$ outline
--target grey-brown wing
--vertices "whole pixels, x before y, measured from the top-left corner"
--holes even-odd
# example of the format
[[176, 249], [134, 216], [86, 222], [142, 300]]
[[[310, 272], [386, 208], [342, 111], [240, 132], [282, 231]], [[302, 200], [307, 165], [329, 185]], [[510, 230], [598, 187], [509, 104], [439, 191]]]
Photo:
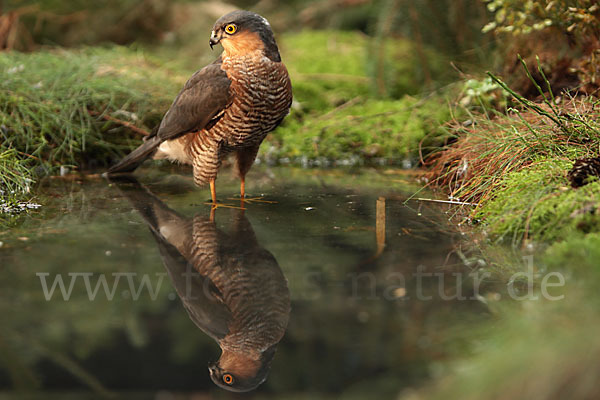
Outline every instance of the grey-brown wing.
[[194, 324], [213, 339], [219, 341], [229, 333], [229, 325], [232, 318], [231, 311], [221, 300], [219, 291], [208, 277], [198, 274], [188, 260], [174, 246], [169, 243], [155, 230], [151, 230], [157, 244], [163, 263], [171, 281], [189, 316]]
[[220, 62], [216, 62], [205, 67], [194, 74], [186, 83], [173, 102], [163, 119], [156, 134], [161, 140], [169, 140], [189, 132], [202, 129], [216, 116], [220, 114], [231, 102], [231, 97], [229, 89], [231, 82], [224, 71], [220, 67]]
[[230, 309], [220, 299], [221, 295], [210, 279], [197, 273], [186, 257], [189, 253], [186, 248], [193, 241], [191, 221], [187, 220], [171, 209], [157, 197], [144, 187], [132, 176], [110, 177], [110, 179], [141, 216], [146, 223], [156, 241], [164, 266], [175, 289], [191, 319], [198, 327], [215, 340], [220, 340], [228, 334], [228, 326], [232, 318]]

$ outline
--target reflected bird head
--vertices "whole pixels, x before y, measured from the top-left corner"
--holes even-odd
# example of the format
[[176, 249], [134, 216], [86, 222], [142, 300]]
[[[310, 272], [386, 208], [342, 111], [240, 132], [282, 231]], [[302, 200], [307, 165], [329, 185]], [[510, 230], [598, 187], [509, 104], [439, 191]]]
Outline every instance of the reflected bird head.
[[226, 390], [234, 392], [247, 392], [255, 389], [266, 380], [275, 351], [275, 346], [273, 346], [255, 358], [244, 353], [232, 352], [224, 350], [219, 360], [215, 363], [211, 363], [208, 367], [212, 381], [218, 386]]

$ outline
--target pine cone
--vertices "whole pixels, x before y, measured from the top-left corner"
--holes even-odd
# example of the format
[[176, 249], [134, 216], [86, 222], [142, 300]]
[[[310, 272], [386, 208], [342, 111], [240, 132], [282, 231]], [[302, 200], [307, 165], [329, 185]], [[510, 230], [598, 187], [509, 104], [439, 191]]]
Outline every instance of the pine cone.
[[593, 176], [600, 177], [600, 157], [595, 157], [593, 158], [588, 158], [580, 159], [576, 160], [572, 168], [568, 173], [567, 176], [573, 188], [577, 188], [583, 186], [589, 182], [587, 178]]

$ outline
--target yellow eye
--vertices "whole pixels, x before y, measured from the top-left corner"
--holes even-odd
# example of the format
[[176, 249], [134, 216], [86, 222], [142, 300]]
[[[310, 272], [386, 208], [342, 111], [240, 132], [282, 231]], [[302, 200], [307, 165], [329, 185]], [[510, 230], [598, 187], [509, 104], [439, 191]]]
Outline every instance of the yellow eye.
[[223, 380], [226, 384], [230, 385], [233, 384], [234, 380], [233, 376], [230, 374], [226, 374], [224, 375], [223, 376]]
[[236, 25], [232, 24], [230, 24], [225, 27], [225, 32], [229, 34], [234, 34], [237, 30], [237, 29]]

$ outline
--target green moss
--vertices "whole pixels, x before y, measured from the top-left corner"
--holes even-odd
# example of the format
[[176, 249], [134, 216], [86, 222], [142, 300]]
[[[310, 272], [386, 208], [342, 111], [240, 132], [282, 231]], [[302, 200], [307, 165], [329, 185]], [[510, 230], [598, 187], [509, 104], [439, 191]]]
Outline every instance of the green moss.
[[358, 32], [324, 31], [303, 31], [303, 32], [283, 35], [280, 41], [286, 64], [292, 73], [307, 74], [327, 74], [357, 76], [366, 76], [367, 47], [370, 39], [365, 35]]
[[524, 237], [547, 241], [562, 239], [578, 232], [600, 231], [600, 225], [595, 213], [595, 205], [600, 199], [600, 182], [596, 181], [577, 189], [569, 188], [565, 172], [573, 165], [567, 161], [546, 159], [535, 163], [522, 171], [510, 173], [503, 178], [502, 183], [492, 199], [483, 205], [477, 214], [478, 217], [484, 219], [489, 232], [501, 238], [511, 238], [515, 244], [520, 242]]
[[[285, 34], [279, 39], [283, 58], [291, 75], [294, 93], [294, 108], [282, 126], [269, 136], [260, 153], [263, 159], [274, 161], [281, 160], [310, 162], [316, 160], [318, 165], [333, 163], [352, 164], [384, 159], [395, 163], [416, 159], [421, 141], [425, 138], [424, 146], [430, 148], [439, 145], [447, 132], [440, 126], [451, 118], [450, 110], [442, 96], [433, 96], [423, 101], [404, 94], [421, 92], [423, 86], [413, 45], [401, 39], [386, 40], [381, 49], [373, 48], [373, 39], [358, 32], [304, 31], [299, 33]], [[385, 73], [384, 84], [399, 100], [377, 99], [378, 71], [372, 59], [380, 49]], [[432, 139], [425, 139], [429, 134]]]
[[418, 153], [420, 143], [429, 135], [429, 139], [425, 141], [424, 147], [432, 146], [446, 134], [441, 125], [450, 118], [450, 110], [441, 97], [432, 97], [426, 100], [419, 100], [408, 96], [400, 100], [361, 100], [319, 116], [304, 118], [295, 110], [285, 123], [269, 137], [261, 149], [262, 157], [279, 159], [283, 158], [296, 159], [301, 158], [312, 160], [320, 158], [343, 163], [379, 159], [384, 159], [395, 164], [407, 159], [415, 159]]
[[279, 41], [282, 53], [282, 57], [289, 71], [292, 81], [296, 109], [304, 114], [322, 114], [355, 97], [367, 97], [370, 92], [370, 81], [366, 72], [366, 49], [367, 41], [365, 36], [358, 33], [348, 32], [320, 31], [306, 31], [300, 33], [283, 35]]

